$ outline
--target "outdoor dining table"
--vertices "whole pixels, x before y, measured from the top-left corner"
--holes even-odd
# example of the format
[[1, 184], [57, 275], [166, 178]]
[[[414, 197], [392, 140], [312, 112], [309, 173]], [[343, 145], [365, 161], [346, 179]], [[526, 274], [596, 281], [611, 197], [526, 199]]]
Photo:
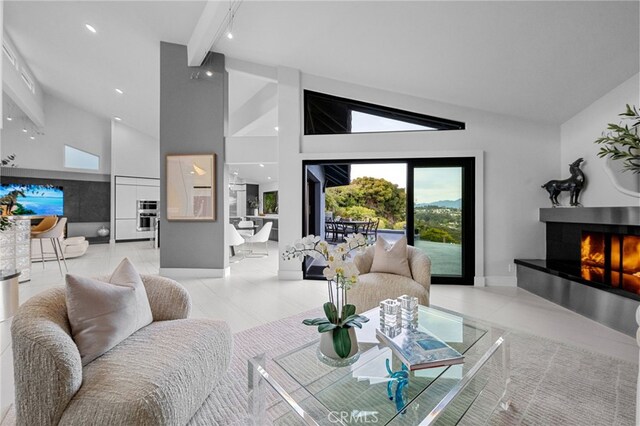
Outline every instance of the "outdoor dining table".
[[333, 235], [333, 239], [336, 240], [339, 234], [346, 236], [359, 233], [366, 231], [366, 229], [370, 222], [366, 220], [341, 220], [337, 221], [329, 220], [325, 220], [326, 223], [334, 228], [330, 231]]

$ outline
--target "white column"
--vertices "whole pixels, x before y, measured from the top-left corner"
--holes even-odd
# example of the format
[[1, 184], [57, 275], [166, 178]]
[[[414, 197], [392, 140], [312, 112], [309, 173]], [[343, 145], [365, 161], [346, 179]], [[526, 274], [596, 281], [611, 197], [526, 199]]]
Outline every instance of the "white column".
[[[302, 178], [300, 150], [302, 133], [301, 128], [302, 96], [300, 71], [292, 68], [278, 67], [278, 120], [279, 174], [278, 178], [279, 186], [278, 192], [279, 236], [279, 252], [282, 253], [287, 245], [302, 237], [302, 203], [301, 199], [302, 189]], [[286, 261], [279, 258], [279, 278], [284, 279], [302, 279], [302, 272], [300, 262], [296, 261]]]

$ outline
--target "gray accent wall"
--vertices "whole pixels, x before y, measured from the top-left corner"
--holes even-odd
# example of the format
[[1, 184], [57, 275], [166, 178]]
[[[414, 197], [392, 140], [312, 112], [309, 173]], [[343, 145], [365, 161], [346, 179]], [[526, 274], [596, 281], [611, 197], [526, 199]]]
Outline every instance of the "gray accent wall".
[[[214, 53], [207, 62], [206, 67], [187, 67], [187, 46], [163, 42], [160, 46], [160, 166], [161, 213], [160, 232], [160, 269], [222, 269], [228, 266], [224, 238], [225, 225], [228, 219], [224, 201], [224, 140], [225, 110], [227, 89], [224, 55]], [[216, 153], [216, 221], [206, 222], [166, 221], [166, 156], [173, 154], [205, 154]], [[205, 70], [213, 71], [213, 76], [207, 78]]]

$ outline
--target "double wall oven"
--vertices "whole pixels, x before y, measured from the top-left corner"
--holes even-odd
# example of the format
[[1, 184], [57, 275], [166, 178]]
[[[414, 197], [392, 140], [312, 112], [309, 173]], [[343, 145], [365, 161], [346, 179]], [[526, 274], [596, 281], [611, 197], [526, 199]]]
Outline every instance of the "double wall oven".
[[155, 224], [155, 220], [158, 215], [158, 200], [137, 200], [137, 217], [136, 215], [137, 223], [137, 231], [150, 231], [154, 229]]

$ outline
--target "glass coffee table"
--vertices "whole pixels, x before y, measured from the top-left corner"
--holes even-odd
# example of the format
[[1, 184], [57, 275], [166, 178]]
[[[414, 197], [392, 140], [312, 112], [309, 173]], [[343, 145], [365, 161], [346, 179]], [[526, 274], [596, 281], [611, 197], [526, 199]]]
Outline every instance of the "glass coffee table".
[[[441, 308], [419, 306], [419, 329], [430, 331], [465, 356], [464, 364], [415, 371], [391, 375], [403, 369], [401, 363], [391, 350], [376, 340], [375, 331], [379, 324], [379, 308], [363, 313], [371, 320], [357, 331], [360, 355], [356, 363], [343, 367], [332, 367], [322, 362], [317, 355], [318, 339], [275, 358], [266, 366], [264, 354], [249, 360], [249, 408], [250, 422], [257, 425], [271, 424], [282, 425], [341, 425], [373, 423], [380, 425], [407, 425], [456, 424], [465, 419], [471, 424], [484, 423], [495, 410], [509, 408], [509, 383], [510, 379], [509, 348], [506, 331]], [[272, 388], [278, 396], [275, 400], [267, 389]]]

